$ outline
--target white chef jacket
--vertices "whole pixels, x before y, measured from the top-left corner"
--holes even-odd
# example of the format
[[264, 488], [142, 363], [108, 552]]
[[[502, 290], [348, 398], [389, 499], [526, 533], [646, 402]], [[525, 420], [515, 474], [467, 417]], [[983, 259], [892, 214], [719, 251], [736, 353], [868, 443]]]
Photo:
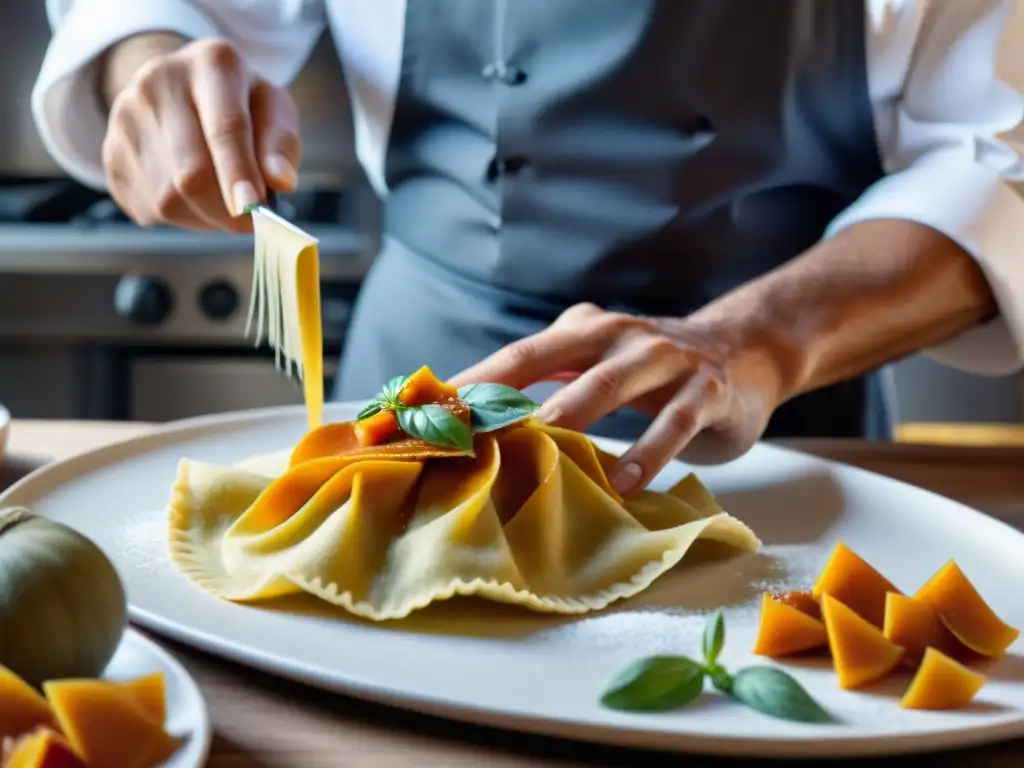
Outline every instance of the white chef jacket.
[[[1022, 126], [1024, 95], [1000, 79], [1000, 65], [1024, 72], [1014, 58], [1024, 58], [1024, 16], [1010, 23], [1022, 0], [863, 0], [867, 17], [866, 70], [877, 138], [886, 175], [830, 223], [826, 237], [866, 219], [897, 218], [918, 221], [946, 234], [975, 258], [992, 286], [1000, 308], [1000, 317], [924, 352], [933, 358], [966, 371], [989, 375], [1007, 374], [1024, 367], [1024, 202], [1009, 182], [1024, 181], [1024, 161], [1004, 136]], [[145, 31], [172, 31], [188, 38], [216, 37], [232, 42], [253, 69], [272, 82], [285, 85], [297, 75], [327, 25], [334, 35], [350, 90], [358, 159], [377, 192], [386, 197], [383, 167], [400, 72], [406, 0], [46, 0], [47, 12], [54, 34], [31, 98], [34, 116], [46, 148], [70, 175], [97, 189], [105, 185], [100, 153], [106, 119], [96, 96], [94, 60], [106, 47], [128, 36]]]

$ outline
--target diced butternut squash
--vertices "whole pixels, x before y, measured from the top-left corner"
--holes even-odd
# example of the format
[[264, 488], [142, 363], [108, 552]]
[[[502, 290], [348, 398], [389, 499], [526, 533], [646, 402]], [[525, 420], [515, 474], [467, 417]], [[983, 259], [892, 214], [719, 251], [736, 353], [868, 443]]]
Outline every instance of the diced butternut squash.
[[19, 738], [7, 756], [3, 768], [87, 768], [86, 764], [77, 756], [69, 742], [62, 736], [49, 728], [39, 728]]
[[944, 624], [935, 608], [922, 601], [890, 591], [887, 595], [883, 634], [891, 642], [904, 648], [904, 662], [916, 667], [924, 655], [927, 648], [931, 647], [955, 658], [965, 650]]
[[142, 677], [118, 683], [133, 694], [142, 707], [158, 722], [162, 724], [166, 721], [166, 688], [164, 675], [160, 671]]
[[901, 660], [904, 649], [886, 639], [881, 630], [835, 598], [825, 592], [820, 602], [831, 653], [840, 688], [853, 689], [877, 680], [889, 673]]
[[44, 683], [44, 690], [57, 718], [61, 731], [90, 768], [149, 768], [166, 760], [178, 749], [178, 743], [140, 702], [137, 693], [131, 688], [104, 680], [84, 679], [68, 679]]
[[399, 426], [396, 414], [390, 410], [385, 410], [373, 415], [355, 422], [354, 429], [359, 444], [364, 447], [381, 445], [399, 437], [403, 434]]
[[834, 549], [811, 594], [820, 601], [823, 594], [828, 594], [880, 629], [884, 623], [886, 593], [891, 592], [900, 592], [895, 586], [864, 560], [840, 541]]
[[968, 705], [986, 682], [986, 677], [972, 671], [953, 659], [934, 648], [927, 648], [919, 668], [900, 702], [901, 706], [908, 709], [938, 710], [959, 708]]
[[791, 591], [780, 593], [775, 593], [771, 596], [775, 601], [783, 603], [792, 607], [816, 619], [820, 619], [821, 615], [820, 606], [812, 593], [804, 591]]
[[766, 593], [762, 596], [762, 604], [757, 638], [752, 653], [774, 658], [808, 651], [824, 647], [829, 643], [824, 624], [820, 620], [808, 615], [792, 605], [778, 600], [772, 594]]
[[960, 643], [979, 654], [993, 658], [1001, 657], [1020, 635], [1020, 630], [1003, 622], [984, 600], [956, 563], [951, 560], [934, 575], [919, 589], [914, 598], [930, 605], [937, 610], [943, 622]]
[[437, 403], [444, 403], [458, 398], [458, 389], [439, 380], [428, 366], [422, 366], [405, 381], [398, 398], [403, 405], [416, 406]]
[[48, 702], [41, 694], [8, 668], [0, 666], [0, 738], [17, 736], [38, 726], [51, 726], [55, 724], [53, 712]]

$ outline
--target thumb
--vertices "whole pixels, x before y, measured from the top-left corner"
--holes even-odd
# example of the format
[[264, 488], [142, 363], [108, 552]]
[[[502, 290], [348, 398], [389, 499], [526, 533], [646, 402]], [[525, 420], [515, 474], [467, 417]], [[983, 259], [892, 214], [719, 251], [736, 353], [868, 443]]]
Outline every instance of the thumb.
[[298, 170], [301, 159], [301, 141], [299, 137], [297, 109], [293, 100], [287, 90], [278, 87], [261, 78], [253, 87], [250, 107], [252, 118], [256, 153], [267, 185], [278, 191], [287, 192], [295, 188], [298, 178]]

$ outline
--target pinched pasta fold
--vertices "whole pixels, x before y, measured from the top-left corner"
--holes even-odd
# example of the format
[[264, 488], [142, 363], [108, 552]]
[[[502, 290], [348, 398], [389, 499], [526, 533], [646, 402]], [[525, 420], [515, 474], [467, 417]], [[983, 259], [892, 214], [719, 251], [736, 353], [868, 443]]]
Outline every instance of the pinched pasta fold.
[[358, 445], [351, 422], [330, 424], [310, 432], [291, 453], [255, 457], [232, 467], [182, 459], [170, 500], [170, 554], [175, 566], [196, 585], [223, 599], [242, 603], [304, 591], [370, 620], [399, 619], [431, 603], [458, 595], [472, 595], [544, 612], [575, 614], [596, 610], [640, 592], [682, 559], [697, 539], [712, 539], [743, 553], [759, 550], [760, 541], [746, 525], [726, 513], [693, 474], [666, 492], [642, 491], [624, 499], [611, 488], [606, 473], [615, 459], [581, 434], [529, 420], [515, 427], [474, 437], [474, 456], [411, 439], [367, 448]]

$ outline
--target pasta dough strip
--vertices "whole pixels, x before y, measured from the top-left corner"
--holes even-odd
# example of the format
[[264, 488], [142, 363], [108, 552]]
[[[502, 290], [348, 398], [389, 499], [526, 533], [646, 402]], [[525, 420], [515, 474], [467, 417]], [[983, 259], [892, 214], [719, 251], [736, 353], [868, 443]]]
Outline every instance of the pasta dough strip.
[[250, 337], [254, 321], [256, 325], [255, 342], [257, 346], [265, 339], [275, 353], [275, 367], [291, 378], [296, 374], [302, 382], [309, 429], [314, 429], [322, 424], [324, 395], [323, 368], [323, 336], [321, 319], [318, 240], [281, 218], [265, 207], [257, 207], [252, 213], [255, 236], [253, 280], [245, 335]]

